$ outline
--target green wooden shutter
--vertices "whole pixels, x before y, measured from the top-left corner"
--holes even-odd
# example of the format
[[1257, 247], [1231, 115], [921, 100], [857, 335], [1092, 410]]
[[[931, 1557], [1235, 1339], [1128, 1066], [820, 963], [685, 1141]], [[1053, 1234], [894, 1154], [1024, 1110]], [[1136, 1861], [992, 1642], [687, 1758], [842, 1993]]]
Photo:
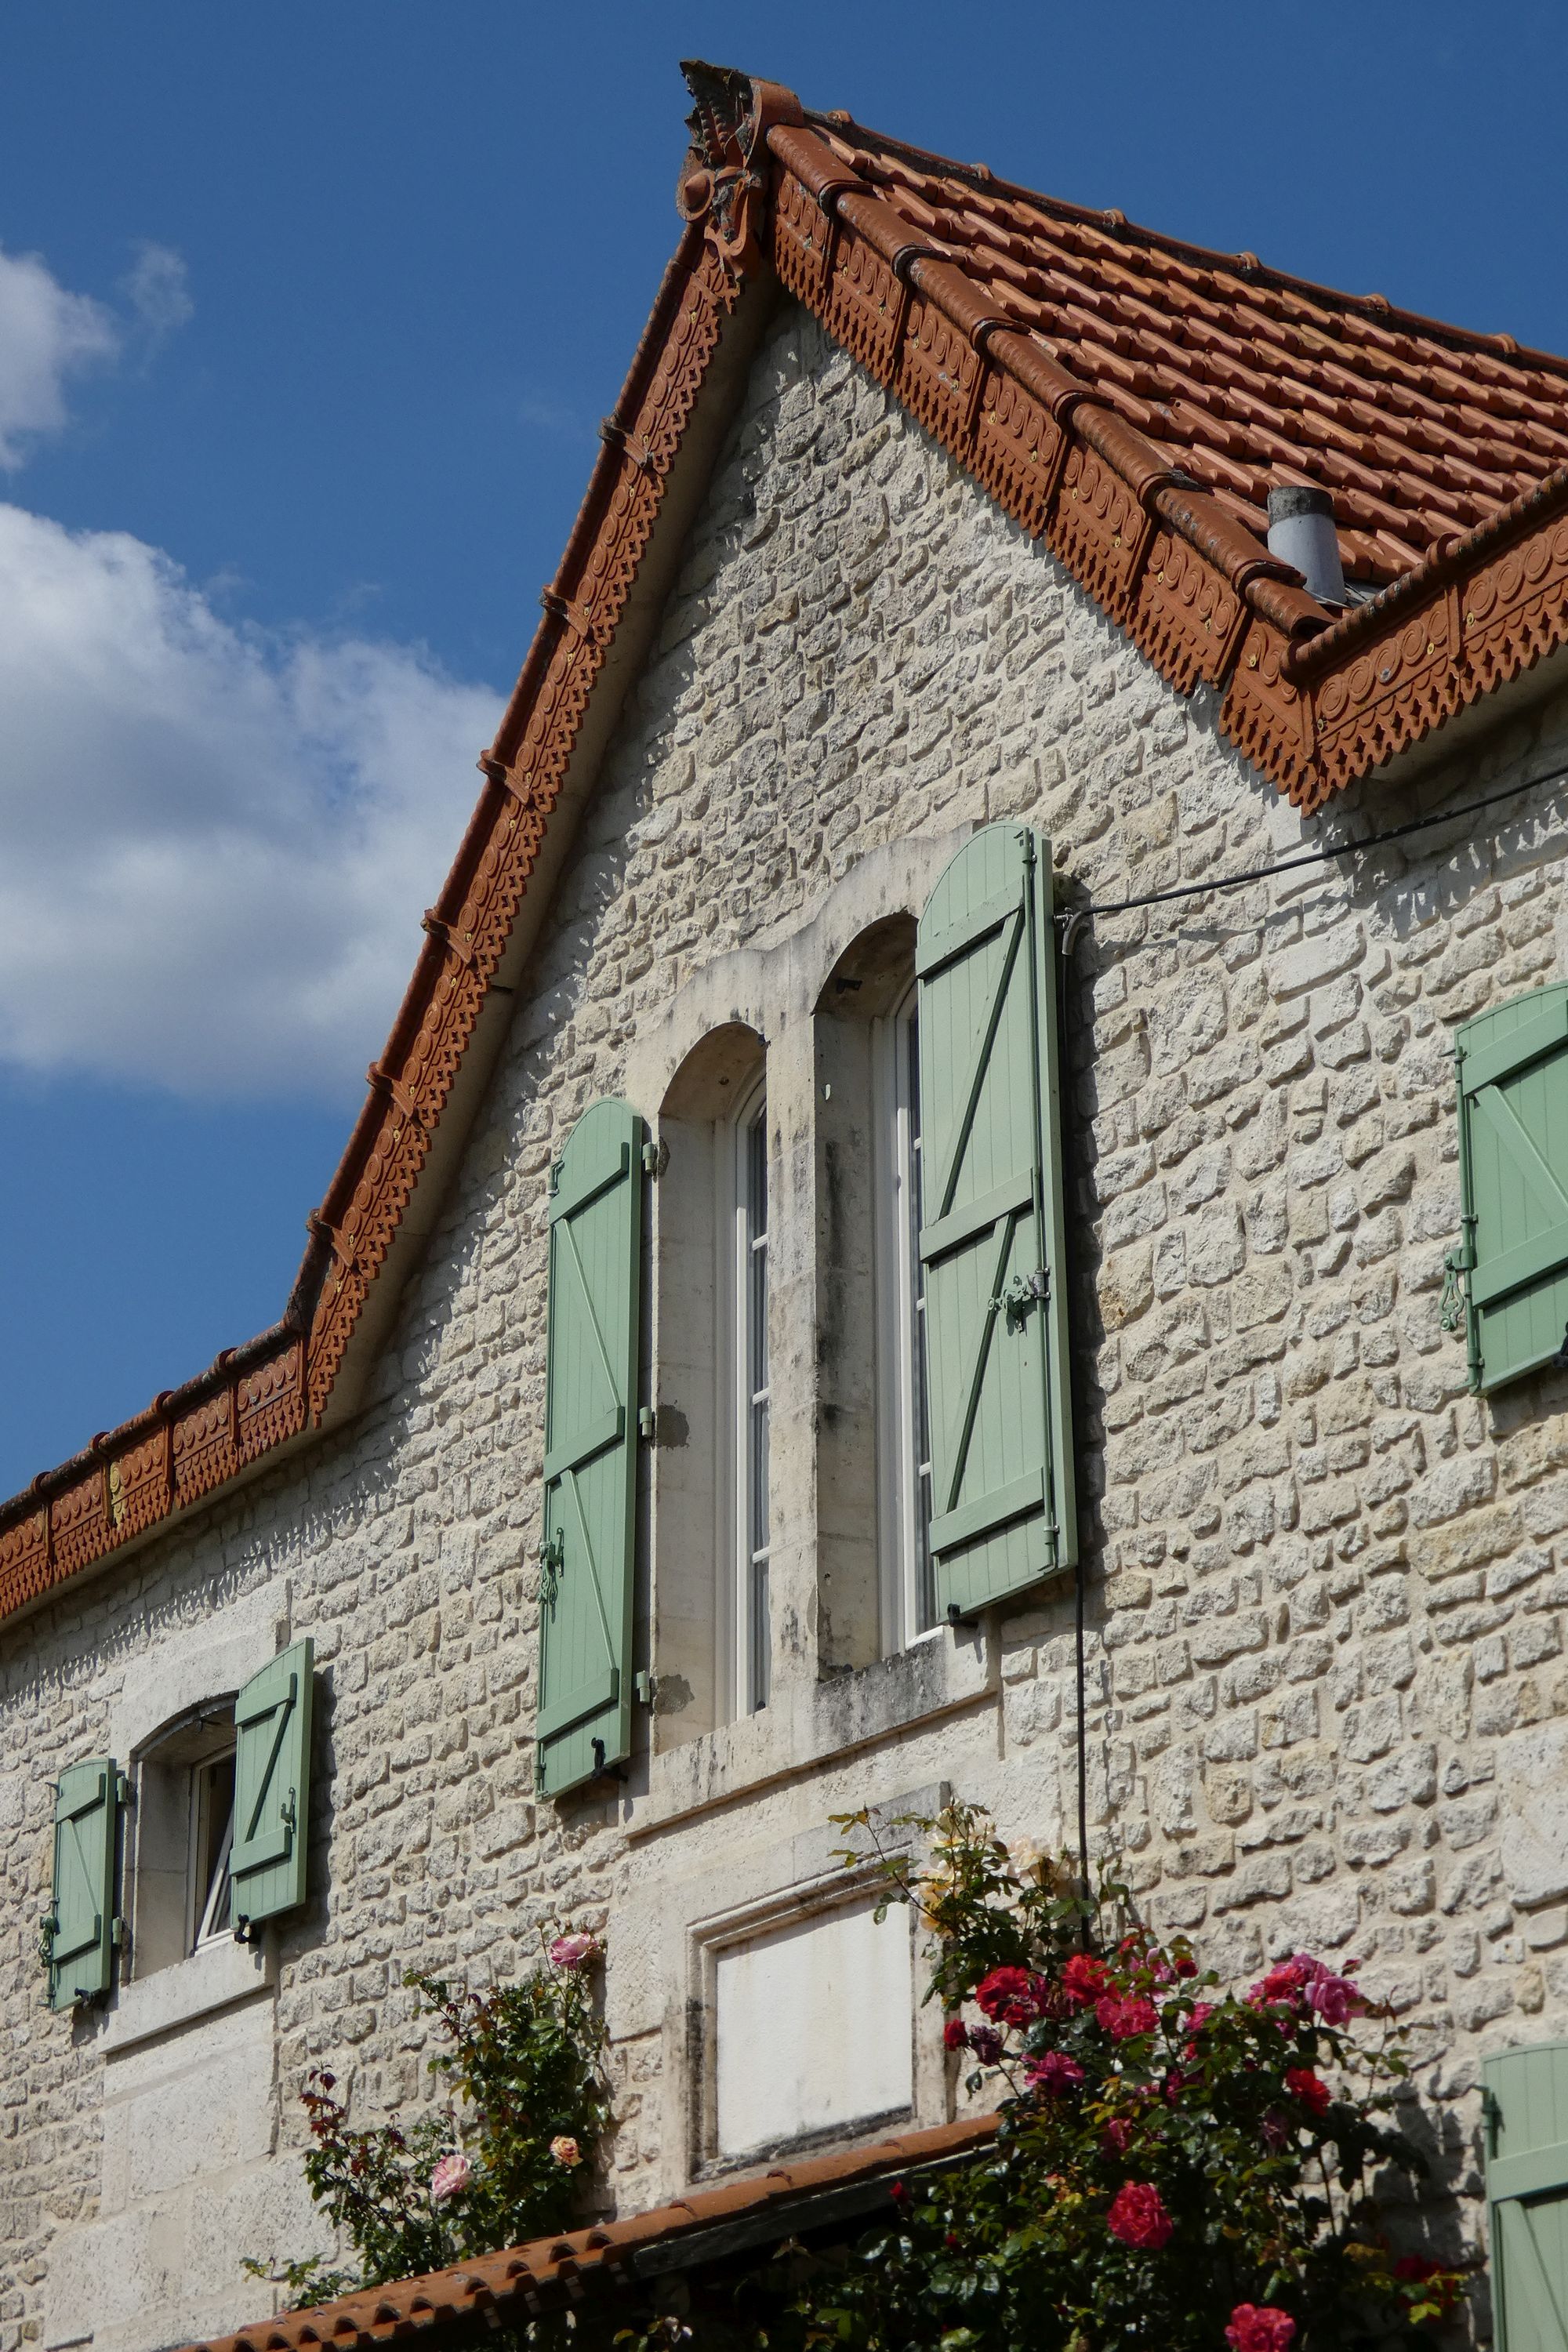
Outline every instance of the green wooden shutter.
[[121, 1777], [112, 1759], [99, 1757], [67, 1769], [56, 1787], [51, 1909], [44, 1923], [42, 1948], [48, 1966], [48, 1998], [51, 2008], [61, 2011], [108, 1991], [120, 1925], [114, 1904], [118, 1816], [121, 1793]]
[[921, 1118], [921, 1203], [932, 1504], [931, 1536], [942, 1608], [964, 1617], [1077, 1559], [1063, 1249], [1050, 845], [1031, 829], [1001, 825], [982, 830], [959, 851], [940, 877], [920, 924], [917, 955]]
[[1487, 2181], [1491, 2245], [1491, 2281], [1498, 2352], [1568, 2352], [1568, 2042], [1500, 2053], [1482, 2062], [1488, 2116]]
[[536, 1781], [541, 1794], [556, 1795], [625, 1759], [630, 1753], [632, 1606], [636, 1514], [638, 1346], [643, 1222], [643, 1122], [624, 1103], [603, 1100], [583, 1115], [552, 1171], [549, 1221], [548, 1327], [540, 1673]]
[[230, 1861], [232, 1917], [237, 1927], [253, 1926], [305, 1901], [309, 1831], [309, 1790], [313, 1682], [313, 1643], [307, 1638], [275, 1657], [244, 1686], [236, 1701], [235, 1816]]
[[1560, 983], [1511, 1000], [1460, 1027], [1456, 1041], [1460, 1110], [1460, 1160], [1465, 1242], [1452, 1265], [1468, 1276], [1467, 1315], [1471, 1386], [1485, 1391], [1539, 1368], [1563, 1350], [1568, 1321], [1568, 984]]

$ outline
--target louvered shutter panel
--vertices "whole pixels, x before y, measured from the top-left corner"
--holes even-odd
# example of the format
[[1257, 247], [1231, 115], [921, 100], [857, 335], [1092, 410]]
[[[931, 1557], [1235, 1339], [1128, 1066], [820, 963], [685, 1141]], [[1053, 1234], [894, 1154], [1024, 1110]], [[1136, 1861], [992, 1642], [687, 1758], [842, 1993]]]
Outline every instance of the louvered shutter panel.
[[1490, 2225], [1491, 2281], [1498, 2352], [1568, 2352], [1568, 2042], [1500, 2053], [1482, 2062], [1488, 2112], [1487, 2183]]
[[65, 2010], [109, 1990], [114, 1947], [119, 1938], [114, 1898], [121, 1779], [113, 1760], [98, 1757], [67, 1769], [56, 1788], [52, 1897], [43, 1937], [48, 1966], [48, 2000], [54, 2010]]
[[921, 1257], [924, 1274], [932, 1507], [931, 1532], [942, 1609], [963, 1617], [1075, 1561], [1076, 1543], [1059, 1146], [1058, 1078], [1050, 853], [1045, 838], [1026, 828], [996, 825], [974, 835], [940, 877], [920, 925], [917, 955], [921, 1119]]
[[552, 1174], [549, 1227], [548, 1324], [540, 1672], [536, 1780], [540, 1793], [555, 1796], [623, 1759], [630, 1753], [633, 1579], [635, 1551], [638, 1345], [643, 1224], [643, 1121], [623, 1103], [605, 1100], [592, 1107], [576, 1125]]
[[230, 1860], [231, 1915], [237, 1927], [253, 1926], [305, 1902], [309, 1834], [309, 1792], [313, 1685], [313, 1643], [307, 1638], [277, 1655], [242, 1688], [236, 1702], [235, 1814]]
[[1540, 1367], [1563, 1350], [1568, 1321], [1568, 984], [1559, 984], [1511, 1000], [1461, 1027], [1456, 1038], [1465, 1242], [1458, 1262], [1468, 1275], [1468, 1319], [1471, 1385], [1486, 1391]]

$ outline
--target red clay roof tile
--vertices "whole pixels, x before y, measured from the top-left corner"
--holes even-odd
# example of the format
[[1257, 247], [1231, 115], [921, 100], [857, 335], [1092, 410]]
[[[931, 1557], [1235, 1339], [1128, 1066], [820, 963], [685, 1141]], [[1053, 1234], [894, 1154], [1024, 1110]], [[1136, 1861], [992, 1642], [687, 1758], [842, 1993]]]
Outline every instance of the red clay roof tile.
[[959, 2158], [984, 2146], [995, 2132], [995, 2117], [981, 2116], [892, 2136], [878, 2142], [796, 2161], [689, 2193], [660, 2208], [466, 2261], [449, 2270], [352, 2294], [334, 2304], [281, 2315], [192, 2348], [194, 2352], [299, 2352], [327, 2340], [362, 2352], [391, 2333], [404, 2338], [504, 2315], [516, 2305], [523, 2316], [564, 2299], [574, 2300], [596, 2281], [602, 2288], [626, 2284], [627, 2260], [657, 2244], [689, 2237], [751, 2212], [762, 2217], [776, 2206], [779, 2236], [790, 2234], [799, 2200], [836, 2189]]

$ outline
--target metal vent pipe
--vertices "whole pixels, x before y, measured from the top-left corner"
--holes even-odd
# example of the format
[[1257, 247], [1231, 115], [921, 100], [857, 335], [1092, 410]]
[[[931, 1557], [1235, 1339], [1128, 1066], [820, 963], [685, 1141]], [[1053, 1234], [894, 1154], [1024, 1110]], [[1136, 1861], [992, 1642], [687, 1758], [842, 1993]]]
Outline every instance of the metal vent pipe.
[[1329, 492], [1314, 486], [1292, 485], [1270, 488], [1268, 498], [1268, 551], [1301, 572], [1307, 591], [1322, 604], [1342, 605], [1348, 602], [1334, 520], [1333, 501]]

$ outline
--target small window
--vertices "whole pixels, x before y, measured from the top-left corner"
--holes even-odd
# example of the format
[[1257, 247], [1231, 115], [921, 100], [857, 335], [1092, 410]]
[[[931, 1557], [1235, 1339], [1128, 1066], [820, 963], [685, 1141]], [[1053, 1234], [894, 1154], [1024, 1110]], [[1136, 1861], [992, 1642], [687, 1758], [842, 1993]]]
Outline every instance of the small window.
[[734, 1616], [737, 1714], [753, 1713], [767, 1705], [771, 1680], [769, 1435], [770, 1381], [768, 1334], [769, 1292], [769, 1205], [766, 1087], [757, 1089], [743, 1105], [733, 1132], [735, 1202], [731, 1362], [734, 1424], [733, 1505], [737, 1587]]
[[169, 1726], [142, 1752], [135, 1769], [134, 1857], [132, 1876], [132, 1972], [137, 1979], [174, 1964], [193, 1952], [233, 1934], [229, 1863], [232, 1845], [236, 1767], [235, 1702], [227, 1698], [210, 1702]]
[[931, 1468], [924, 1371], [925, 1297], [921, 1254], [921, 1134], [919, 1045], [916, 993], [912, 986], [893, 1014], [876, 1024], [877, 1158], [875, 1249], [879, 1317], [879, 1453], [882, 1490], [879, 1515], [885, 1646], [894, 1652], [930, 1633], [937, 1625], [935, 1583], [930, 1547]]

